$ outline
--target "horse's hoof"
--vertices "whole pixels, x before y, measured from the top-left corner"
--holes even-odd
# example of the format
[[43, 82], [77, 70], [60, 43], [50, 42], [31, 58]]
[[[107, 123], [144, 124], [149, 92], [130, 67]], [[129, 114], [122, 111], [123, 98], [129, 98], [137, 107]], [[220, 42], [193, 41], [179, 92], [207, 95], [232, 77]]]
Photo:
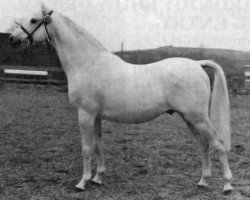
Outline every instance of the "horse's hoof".
[[198, 183], [197, 187], [198, 185], [198, 189], [206, 189], [208, 187], [204, 185], [199, 185]]
[[76, 185], [74, 188], [75, 193], [76, 192], [79, 193], [84, 191], [86, 190], [82, 188], [78, 188]]
[[207, 186], [203, 185], [197, 185], [199, 191], [200, 190], [205, 191], [209, 190]]
[[223, 195], [230, 195], [232, 192], [234, 188], [232, 187], [231, 183], [228, 183], [224, 185], [223, 191]]
[[91, 182], [95, 185], [99, 185], [99, 186], [103, 184], [102, 179], [103, 174], [104, 176], [104, 172], [101, 173], [97, 174], [95, 174], [97, 175], [93, 178]]
[[198, 188], [203, 189], [207, 188], [209, 184], [205, 181], [204, 180], [200, 180], [200, 182], [198, 184]]
[[86, 182], [84, 183], [81, 182], [79, 183], [75, 186], [75, 191], [80, 192], [85, 191]]
[[207, 181], [210, 176], [204, 177], [202, 176], [199, 182], [198, 183], [198, 188], [202, 188], [203, 189], [207, 188], [209, 184], [208, 181]]
[[230, 190], [225, 190], [223, 191], [223, 195], [227, 195], [226, 196], [231, 194], [233, 190], [232, 189]]
[[94, 177], [92, 181], [91, 182], [92, 184], [97, 185], [99, 186], [103, 184], [101, 179], [97, 177]]
[[100, 186], [104, 184], [101, 182], [97, 182], [93, 180], [92, 179], [91, 184], [92, 184], [96, 186]]

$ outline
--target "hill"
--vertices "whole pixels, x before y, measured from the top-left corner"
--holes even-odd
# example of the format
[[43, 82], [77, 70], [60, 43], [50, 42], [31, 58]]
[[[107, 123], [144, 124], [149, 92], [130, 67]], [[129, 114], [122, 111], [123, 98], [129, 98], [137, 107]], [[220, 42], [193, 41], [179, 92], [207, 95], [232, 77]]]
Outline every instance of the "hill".
[[146, 64], [158, 61], [164, 59], [172, 57], [183, 57], [190, 58], [196, 60], [200, 60], [209, 59], [214, 61], [221, 65], [226, 74], [227, 78], [229, 79], [236, 75], [242, 75], [243, 73], [242, 71], [244, 66], [247, 64], [250, 64], [250, 52], [239, 51], [235, 50], [223, 49], [196, 48], [182, 47], [164, 46], [166, 47], [161, 47], [154, 49], [143, 50], [139, 50], [120, 52], [115, 52], [115, 54], [123, 58], [126, 62], [137, 64]]

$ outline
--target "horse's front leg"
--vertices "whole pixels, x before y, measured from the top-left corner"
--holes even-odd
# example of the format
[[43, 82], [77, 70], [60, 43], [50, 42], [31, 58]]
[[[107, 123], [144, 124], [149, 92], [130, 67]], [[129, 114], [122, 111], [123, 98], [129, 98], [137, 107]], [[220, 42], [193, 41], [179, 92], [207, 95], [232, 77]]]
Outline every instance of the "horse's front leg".
[[80, 128], [81, 136], [82, 149], [83, 163], [83, 173], [81, 181], [76, 185], [76, 188], [83, 190], [84, 190], [87, 183], [91, 178], [91, 156], [93, 155], [94, 151], [95, 143], [94, 130], [95, 116], [93, 116], [89, 114], [82, 109], [78, 108], [78, 116]]
[[98, 184], [102, 184], [102, 177], [101, 177], [105, 172], [105, 165], [103, 153], [102, 146], [102, 130], [101, 119], [97, 118], [96, 117], [94, 128], [94, 136], [96, 139], [94, 140], [98, 142], [96, 143], [95, 147], [96, 161], [97, 165], [96, 174], [94, 178], [93, 177], [93, 182], [97, 183]]

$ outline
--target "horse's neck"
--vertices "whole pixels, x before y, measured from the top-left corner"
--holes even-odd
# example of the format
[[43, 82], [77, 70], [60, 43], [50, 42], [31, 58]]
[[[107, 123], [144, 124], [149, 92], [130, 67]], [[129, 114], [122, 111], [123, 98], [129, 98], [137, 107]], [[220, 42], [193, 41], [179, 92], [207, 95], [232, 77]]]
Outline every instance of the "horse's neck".
[[68, 19], [58, 14], [53, 17], [53, 21], [51, 25], [52, 43], [56, 50], [66, 74], [69, 74], [73, 72], [78, 72], [81, 70], [77, 68], [86, 68], [85, 72], [89, 71], [91, 66], [88, 64], [94, 62], [102, 52], [105, 52], [106, 50], [101, 44], [83, 29], [79, 28], [72, 22]]

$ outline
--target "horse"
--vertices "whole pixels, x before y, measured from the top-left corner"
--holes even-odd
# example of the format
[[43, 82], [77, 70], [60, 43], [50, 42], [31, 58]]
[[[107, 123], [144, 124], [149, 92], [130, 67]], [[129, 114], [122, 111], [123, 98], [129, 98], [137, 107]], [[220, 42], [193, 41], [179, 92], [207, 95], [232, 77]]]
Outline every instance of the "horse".
[[[83, 162], [83, 174], [80, 182], [76, 185], [76, 189], [85, 190], [88, 180], [98, 184], [102, 184], [102, 176], [106, 169], [104, 161], [102, 146], [102, 121], [106, 120], [130, 124], [150, 121], [162, 114], [176, 112], [182, 117], [200, 145], [202, 158], [202, 174], [197, 186], [208, 187], [208, 180], [211, 175], [210, 151], [212, 147], [217, 152], [222, 168], [222, 173], [224, 181], [223, 194], [230, 193], [233, 189], [232, 184], [232, 175], [227, 158], [227, 154], [230, 149], [230, 112], [228, 92], [225, 75], [221, 67], [215, 62], [208, 60], [197, 61], [185, 58], [171, 58], [145, 65], [134, 65], [126, 62], [117, 56], [111, 53], [96, 39], [83, 28], [67, 17], [60, 13], [49, 9], [46, 5], [42, 4], [38, 12], [24, 18], [11, 33], [10, 42], [16, 47], [24, 43], [30, 45], [34, 42], [48, 42], [55, 48], [67, 77], [69, 101], [77, 109], [81, 138]], [[96, 155], [97, 168], [95, 175], [91, 181], [91, 158]], [[211, 84], [208, 76], [203, 67], [210, 67], [214, 73], [214, 79]]]

